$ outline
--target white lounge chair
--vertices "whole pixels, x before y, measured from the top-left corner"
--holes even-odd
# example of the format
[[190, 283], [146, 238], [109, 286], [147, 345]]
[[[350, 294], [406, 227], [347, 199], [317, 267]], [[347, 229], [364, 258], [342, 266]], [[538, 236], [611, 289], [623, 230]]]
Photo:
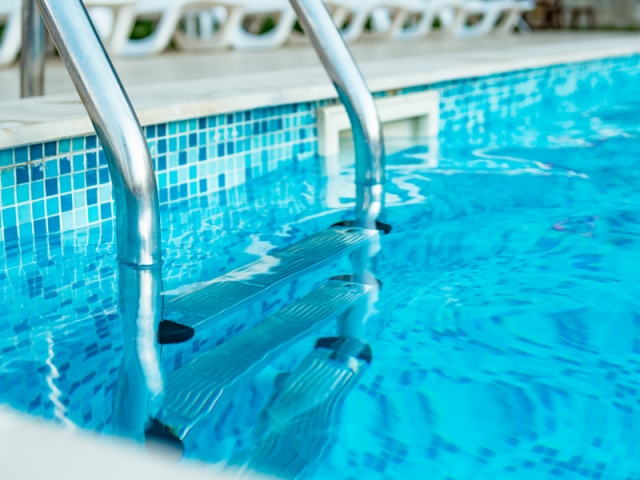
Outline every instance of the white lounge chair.
[[108, 50], [115, 53], [119, 52], [127, 41], [135, 23], [135, 10], [136, 0], [83, 0], [97, 31]]
[[[416, 40], [426, 37], [431, 31], [436, 19], [440, 19], [441, 29], [447, 29], [456, 24], [455, 19], [461, 16], [465, 5], [465, 0], [389, 0], [384, 3], [391, 15], [392, 23], [387, 35], [396, 40]], [[407, 26], [410, 17], [414, 17], [414, 21]]]
[[[109, 46], [112, 53], [124, 55], [151, 55], [159, 53], [166, 49], [173, 38], [178, 48], [185, 49], [240, 48], [271, 48], [279, 46], [287, 41], [291, 33], [296, 18], [288, 0], [86, 0], [87, 6], [113, 8], [112, 4], [127, 2], [133, 5], [133, 9], [128, 9], [115, 20], [113, 32], [110, 36]], [[268, 15], [279, 18], [277, 25], [272, 31], [262, 35], [254, 35], [241, 28], [247, 16]], [[133, 40], [129, 39], [132, 27], [136, 20], [157, 20], [157, 24], [152, 34], [143, 39]], [[181, 19], [185, 19], [186, 31], [180, 28]], [[219, 27], [214, 29], [214, 22]]]
[[343, 38], [347, 42], [353, 42], [359, 39], [363, 33], [367, 22], [376, 8], [381, 6], [377, 0], [324, 0], [325, 5], [331, 14], [336, 26], [341, 30]]
[[[502, 33], [508, 33], [514, 30], [514, 28], [520, 28], [523, 14], [535, 8], [535, 0], [466, 0], [463, 9], [464, 14], [458, 16], [451, 30], [454, 36], [461, 38], [477, 38], [488, 34], [494, 31]], [[481, 15], [482, 17], [478, 23], [468, 26], [469, 17], [473, 15]]]
[[[286, 43], [291, 36], [297, 17], [291, 5], [289, 0], [245, 0], [241, 21], [237, 23], [236, 31], [232, 34], [230, 44], [234, 48], [243, 50], [252, 49], [266, 49], [279, 47]], [[216, 32], [214, 23], [219, 31], [229, 21], [226, 13], [219, 10], [196, 13], [195, 17], [199, 28], [187, 28], [185, 32], [177, 30], [174, 38], [179, 48], [186, 49], [209, 49], [218, 46], [210, 43]], [[269, 31], [262, 34], [257, 33], [267, 19], [274, 21], [276, 25]]]
[[[452, 19], [464, 6], [466, 0], [324, 0], [337, 26], [341, 28], [344, 39], [348, 42], [353, 42], [359, 39], [363, 33], [369, 19], [375, 33], [384, 34], [391, 38], [405, 40], [422, 38], [430, 33], [436, 17], [440, 17], [441, 22], [451, 26], [456, 23]], [[407, 27], [406, 25], [411, 17], [415, 17], [416, 21]], [[451, 12], [453, 16], [449, 19], [446, 14]]]
[[22, 4], [21, 0], [0, 0], [0, 24], [4, 24], [4, 31], [0, 40], [0, 66], [7, 66], [14, 62], [17, 57], [21, 47], [22, 34], [21, 21]]

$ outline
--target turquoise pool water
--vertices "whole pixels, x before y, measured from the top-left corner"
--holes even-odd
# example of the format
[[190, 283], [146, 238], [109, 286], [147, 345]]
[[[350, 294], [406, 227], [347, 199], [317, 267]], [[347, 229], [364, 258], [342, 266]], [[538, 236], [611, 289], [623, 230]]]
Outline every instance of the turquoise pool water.
[[[339, 421], [331, 431], [320, 433], [325, 445], [322, 456], [310, 458], [307, 478], [372, 479], [421, 478], [446, 479], [640, 479], [640, 301], [638, 297], [640, 254], [640, 83], [629, 73], [600, 75], [595, 70], [587, 80], [550, 79], [548, 89], [513, 116], [488, 114], [446, 130], [436, 143], [409, 146], [403, 139], [391, 139], [386, 219], [395, 229], [382, 239], [377, 272], [384, 285], [365, 333], [374, 361], [346, 399]], [[99, 228], [4, 245], [0, 285], [4, 300], [0, 306], [0, 400], [32, 414], [106, 433], [111, 432], [111, 408], [122, 351], [122, 329], [118, 322], [115, 247], [109, 222]], [[211, 278], [348, 217], [353, 201], [353, 168], [344, 165], [337, 177], [327, 177], [316, 159], [290, 163], [266, 178], [163, 210], [164, 290], [171, 295], [187, 285]], [[309, 352], [314, 340], [333, 333], [334, 327], [315, 334], [286, 353], [253, 380], [237, 387], [236, 399], [214, 414], [185, 441], [189, 457], [241, 465], [261, 446], [257, 428], [278, 372], [291, 371]], [[233, 334], [227, 329], [179, 348], [163, 350], [166, 373]], [[319, 280], [312, 277], [301, 280], [301, 289]], [[343, 274], [345, 263], [330, 269]], [[501, 98], [496, 105], [509, 105], [509, 98]], [[259, 321], [254, 312], [244, 323]]]

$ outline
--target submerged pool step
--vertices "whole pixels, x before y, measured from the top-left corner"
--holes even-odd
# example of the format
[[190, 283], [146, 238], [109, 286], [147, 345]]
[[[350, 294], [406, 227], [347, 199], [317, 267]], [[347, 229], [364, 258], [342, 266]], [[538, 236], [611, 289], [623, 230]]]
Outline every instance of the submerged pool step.
[[195, 358], [191, 362], [168, 375], [166, 379], [162, 407], [156, 419], [169, 428], [179, 438], [183, 438], [193, 426], [213, 409], [224, 390], [242, 378], [261, 369], [264, 365], [311, 331], [321, 327], [350, 307], [363, 300], [372, 287], [360, 284], [330, 281], [267, 319], [262, 323], [222, 344], [214, 349]]
[[317, 233], [306, 238], [295, 244], [228, 273], [171, 299], [165, 303], [165, 319], [196, 329], [221, 314], [227, 314], [255, 300], [275, 287], [294, 280], [312, 269], [320, 267], [363, 244], [369, 239], [378, 234], [377, 230], [368, 230], [351, 227], [335, 227]]

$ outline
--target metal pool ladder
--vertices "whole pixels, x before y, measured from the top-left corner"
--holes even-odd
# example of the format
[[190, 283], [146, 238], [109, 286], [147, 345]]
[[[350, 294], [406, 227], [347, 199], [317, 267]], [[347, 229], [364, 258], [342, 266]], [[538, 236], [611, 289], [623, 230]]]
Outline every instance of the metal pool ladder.
[[[356, 206], [354, 218], [317, 233], [293, 245], [169, 299], [164, 309], [161, 294], [161, 251], [159, 207], [156, 180], [147, 144], [134, 110], [80, 0], [35, 0], [47, 27], [93, 123], [106, 155], [114, 189], [119, 270], [119, 304], [125, 339], [123, 364], [118, 381], [124, 390], [115, 394], [113, 419], [115, 432], [142, 440], [151, 413], [155, 419], [151, 428], [158, 425], [179, 439], [214, 408], [219, 397], [229, 385], [254, 372], [292, 343], [339, 316], [348, 322], [362, 323], [367, 313], [361, 306], [378, 286], [372, 275], [368, 256], [371, 243], [377, 241], [380, 231], [387, 233], [391, 228], [380, 221], [384, 200], [384, 147], [381, 126], [374, 101], [356, 64], [321, 0], [290, 0], [299, 18], [347, 110], [353, 129], [356, 151]], [[158, 343], [179, 343], [207, 328], [215, 327], [223, 316], [248, 305], [299, 277], [328, 264], [347, 254], [351, 256], [353, 273], [329, 281], [251, 329], [204, 353], [163, 379], [160, 368]], [[175, 325], [177, 336], [156, 337], [160, 326]], [[149, 412], [152, 397], [158, 399], [160, 406]]]
[[245, 307], [303, 275], [326, 265], [349, 253], [353, 270], [351, 275], [337, 277], [250, 329], [238, 334], [221, 345], [200, 355], [167, 376], [161, 406], [156, 416], [155, 430], [182, 440], [192, 428], [210, 414], [224, 393], [239, 381], [258, 371], [290, 345], [339, 316], [343, 324], [362, 324], [369, 311], [361, 306], [379, 286], [372, 273], [369, 255], [371, 242], [376, 242], [381, 230], [386, 234], [392, 228], [380, 221], [384, 198], [384, 147], [381, 125], [373, 98], [358, 68], [322, 0], [290, 0], [299, 18], [347, 110], [353, 131], [356, 150], [356, 201], [355, 218], [332, 226], [297, 243], [196, 287], [166, 301], [164, 318], [194, 328], [197, 339], [199, 330], [215, 327], [224, 316]]

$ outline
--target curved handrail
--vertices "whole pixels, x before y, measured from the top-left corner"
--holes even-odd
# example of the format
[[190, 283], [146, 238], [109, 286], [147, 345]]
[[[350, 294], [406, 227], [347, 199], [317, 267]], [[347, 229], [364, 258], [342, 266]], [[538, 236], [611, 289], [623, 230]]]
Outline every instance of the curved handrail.
[[157, 184], [147, 143], [131, 103], [97, 34], [81, 0], [36, 0], [45, 23], [49, 31], [93, 124], [105, 152], [111, 176], [116, 204], [116, 223], [119, 261], [139, 267], [150, 267], [161, 263], [160, 219]]
[[377, 219], [381, 213], [384, 204], [385, 152], [381, 124], [373, 97], [356, 63], [324, 4], [321, 0], [290, 0], [304, 29], [334, 85], [347, 111], [353, 131], [356, 157], [356, 225], [368, 228], [375, 228]]

